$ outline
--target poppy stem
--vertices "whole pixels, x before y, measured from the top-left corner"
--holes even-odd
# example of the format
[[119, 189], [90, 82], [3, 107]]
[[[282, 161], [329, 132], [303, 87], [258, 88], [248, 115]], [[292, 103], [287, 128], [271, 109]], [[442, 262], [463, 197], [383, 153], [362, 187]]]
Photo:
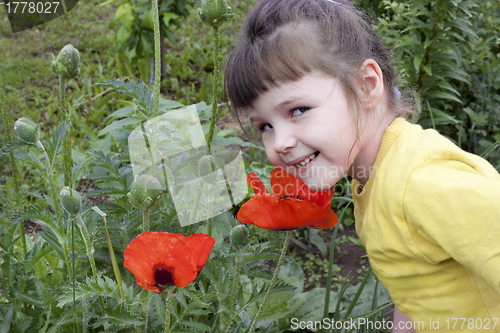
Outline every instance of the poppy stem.
[[168, 288], [166, 299], [166, 310], [165, 329], [165, 333], [169, 333], [170, 331], [170, 317], [171, 305], [171, 301], [173, 297], [173, 293], [175, 289], [175, 286], [172, 286]]
[[[233, 313], [233, 309], [235, 297], [239, 279], [239, 274], [241, 267], [241, 254], [238, 252], [236, 255], [236, 266], [234, 272], [233, 282], [232, 283], [230, 296], [228, 306], [228, 311], [227, 315], [226, 322], [230, 323], [230, 319]], [[228, 324], [225, 332], [229, 332], [230, 325]], [[222, 324], [222, 320], [221, 318], [221, 322]]]
[[262, 302], [249, 330], [248, 333], [253, 333], [256, 327], [256, 325], [263, 311], [268, 300], [272, 290], [277, 281], [278, 277], [279, 271], [284, 260], [285, 255], [287, 251], [288, 246], [291, 236], [292, 230], [288, 230], [286, 236], [285, 241], [279, 258], [278, 263], [274, 272], [271, 282]]
[[[16, 212], [22, 209], [22, 203], [23, 199], [21, 193], [19, 183], [18, 172], [16, 163], [16, 159], [12, 150], [9, 150], [9, 157], [11, 165], [11, 170], [12, 176], [14, 183], [14, 190], [16, 197], [16, 201], [15, 212]], [[5, 96], [1, 78], [0, 76], [0, 110], [3, 116], [4, 130], [6, 135], [7, 145], [12, 141], [11, 130], [11, 125], [10, 118], [7, 112], [7, 109], [5, 101]], [[25, 259], [27, 254], [26, 237], [24, 227], [24, 219], [19, 219], [19, 224], [21, 236], [22, 254], [22, 261], [24, 266]]]
[[150, 215], [149, 210], [143, 210], [143, 232], [149, 232], [150, 222]]
[[143, 289], [142, 292], [143, 293], [142, 300], [142, 319], [144, 323], [144, 333], [147, 333], [148, 329], [148, 322], [149, 302], [150, 294], [147, 290]]
[[207, 142], [207, 147], [206, 154], [210, 154], [212, 140], [213, 140], [214, 131], [215, 123], [217, 119], [217, 104], [219, 84], [219, 74], [220, 70], [219, 53], [220, 55], [219, 28], [217, 27], [213, 27], [214, 56], [214, 63], [213, 78], [214, 78], [213, 87], [212, 115], [210, 125], [208, 137]]
[[49, 183], [49, 188], [50, 194], [53, 200], [54, 207], [58, 222], [61, 218], [59, 202], [56, 192], [56, 186], [54, 180], [53, 166], [51, 162], [50, 158], [45, 148], [38, 138], [33, 144], [42, 151], [44, 159], [46, 160], [47, 167], [46, 172]]

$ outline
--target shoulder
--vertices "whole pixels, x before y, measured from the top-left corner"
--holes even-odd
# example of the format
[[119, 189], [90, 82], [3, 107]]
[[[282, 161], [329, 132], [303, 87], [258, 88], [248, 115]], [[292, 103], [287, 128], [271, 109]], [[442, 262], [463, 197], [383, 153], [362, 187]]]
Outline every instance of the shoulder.
[[434, 181], [436, 177], [446, 175], [448, 170], [455, 170], [485, 177], [491, 179], [500, 180], [500, 176], [493, 166], [486, 160], [476, 155], [467, 152], [461, 149], [447, 138], [432, 129], [423, 129], [418, 125], [408, 125], [400, 134], [394, 142], [387, 154], [382, 164], [389, 170], [394, 170], [401, 169], [405, 171], [400, 176], [408, 179], [418, 177], [422, 177], [429, 181]]

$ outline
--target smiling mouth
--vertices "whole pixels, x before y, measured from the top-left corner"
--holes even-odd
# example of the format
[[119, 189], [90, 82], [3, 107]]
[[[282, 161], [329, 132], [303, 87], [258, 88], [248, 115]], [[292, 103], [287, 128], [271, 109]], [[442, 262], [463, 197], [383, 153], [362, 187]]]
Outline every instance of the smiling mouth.
[[302, 161], [294, 165], [295, 167], [300, 168], [306, 165], [320, 154], [319, 151], [316, 151], [316, 152], [312, 154], [308, 157], [306, 158]]

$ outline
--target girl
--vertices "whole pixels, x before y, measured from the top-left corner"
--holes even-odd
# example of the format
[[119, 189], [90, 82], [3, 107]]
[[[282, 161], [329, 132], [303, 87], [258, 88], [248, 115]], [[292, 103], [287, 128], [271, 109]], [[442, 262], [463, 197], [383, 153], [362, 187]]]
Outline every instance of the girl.
[[371, 27], [353, 5], [346, 0], [262, 0], [250, 13], [243, 29], [241, 41], [228, 60], [225, 82], [227, 94], [234, 108], [247, 111], [253, 125], [261, 132], [267, 155], [271, 163], [300, 179], [312, 190], [321, 191], [330, 188], [347, 172], [353, 179], [353, 193], [357, 233], [365, 246], [373, 269], [379, 279], [388, 289], [395, 304], [394, 332], [413, 331], [477, 331], [500, 332], [500, 252], [500, 176], [488, 162], [481, 158], [463, 151], [433, 130], [425, 130], [404, 120], [413, 112], [403, 106], [395, 85], [396, 73], [383, 46]]

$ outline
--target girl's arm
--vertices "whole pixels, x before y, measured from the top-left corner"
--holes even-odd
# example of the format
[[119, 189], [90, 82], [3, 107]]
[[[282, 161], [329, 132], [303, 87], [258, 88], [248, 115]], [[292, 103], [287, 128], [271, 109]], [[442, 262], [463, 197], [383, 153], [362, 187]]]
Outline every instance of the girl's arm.
[[413, 323], [408, 315], [404, 314], [400, 312], [396, 305], [394, 307], [393, 328], [393, 333], [416, 333], [416, 331], [412, 328], [405, 328], [408, 327], [413, 327], [412, 325]]

